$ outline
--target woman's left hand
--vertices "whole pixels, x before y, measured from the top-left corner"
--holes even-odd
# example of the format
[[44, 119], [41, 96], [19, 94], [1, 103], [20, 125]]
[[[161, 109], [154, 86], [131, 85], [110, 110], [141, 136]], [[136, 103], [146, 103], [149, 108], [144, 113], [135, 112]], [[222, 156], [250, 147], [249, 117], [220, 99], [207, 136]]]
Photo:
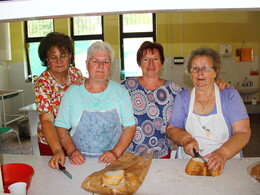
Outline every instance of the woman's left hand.
[[119, 157], [113, 150], [109, 150], [107, 151], [100, 156], [99, 161], [100, 162], [106, 163], [110, 163], [116, 161]]
[[204, 157], [209, 159], [207, 163], [209, 171], [210, 170], [215, 171], [219, 169], [220, 174], [221, 174], [224, 168], [225, 164], [225, 163], [227, 160], [226, 156], [224, 152], [221, 148], [218, 149], [209, 154], [205, 156]]
[[226, 88], [234, 87], [232, 85], [228, 83], [224, 80], [222, 79], [218, 79], [215, 81], [218, 86], [220, 90], [224, 90]]

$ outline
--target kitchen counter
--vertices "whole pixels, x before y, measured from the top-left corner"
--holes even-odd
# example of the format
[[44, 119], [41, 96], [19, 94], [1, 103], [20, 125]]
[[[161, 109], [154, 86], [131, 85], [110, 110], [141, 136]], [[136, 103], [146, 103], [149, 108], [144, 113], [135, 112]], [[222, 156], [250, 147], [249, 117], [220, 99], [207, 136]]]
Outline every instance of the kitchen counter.
[[[231, 195], [246, 194], [259, 194], [260, 190], [260, 184], [247, 174], [247, 167], [256, 162], [260, 162], [260, 157], [251, 158], [233, 159], [227, 161], [223, 173], [217, 177], [190, 176], [185, 174], [185, 168], [188, 162], [188, 159], [153, 159], [150, 168], [144, 181], [140, 188], [135, 194], [140, 195], [193, 194], [208, 194], [212, 195], [217, 194], [227, 194]], [[66, 195], [80, 195], [93, 194], [84, 190], [80, 187], [82, 183], [88, 175], [105, 167], [105, 163], [98, 163], [98, 158], [88, 158], [84, 165], [71, 165], [66, 158], [66, 168], [73, 176], [72, 180], [68, 179], [63, 173], [48, 166], [49, 156], [15, 155], [5, 154], [0, 156], [0, 159], [3, 164], [12, 163], [25, 163], [30, 165], [34, 168], [35, 172], [27, 195], [55, 195], [59, 194]]]

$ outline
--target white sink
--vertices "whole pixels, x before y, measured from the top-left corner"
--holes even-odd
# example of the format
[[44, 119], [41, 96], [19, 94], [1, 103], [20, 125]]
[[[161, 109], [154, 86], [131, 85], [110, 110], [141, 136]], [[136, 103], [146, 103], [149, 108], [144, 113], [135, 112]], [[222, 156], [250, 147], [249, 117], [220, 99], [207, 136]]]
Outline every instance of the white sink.
[[242, 95], [251, 95], [257, 93], [260, 89], [260, 87], [256, 87], [252, 86], [253, 87], [241, 87], [237, 88], [238, 92]]

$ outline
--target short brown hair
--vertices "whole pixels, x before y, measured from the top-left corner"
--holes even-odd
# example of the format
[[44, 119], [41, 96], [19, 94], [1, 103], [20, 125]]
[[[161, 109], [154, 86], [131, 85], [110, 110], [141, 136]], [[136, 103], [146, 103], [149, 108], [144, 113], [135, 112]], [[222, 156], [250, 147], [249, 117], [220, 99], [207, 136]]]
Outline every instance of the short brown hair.
[[48, 34], [41, 40], [38, 50], [38, 54], [43, 66], [48, 66], [47, 57], [47, 53], [55, 46], [59, 48], [59, 49], [62, 53], [67, 52], [69, 53], [71, 57], [70, 62], [73, 66], [74, 64], [74, 46], [73, 41], [69, 36], [62, 33], [56, 32], [52, 32]]
[[159, 43], [147, 41], [145, 41], [145, 43], [144, 41], [138, 50], [137, 53], [137, 62], [140, 67], [141, 61], [141, 60], [143, 56], [144, 55], [150, 51], [151, 51], [153, 54], [155, 50], [158, 50], [162, 64], [163, 64], [165, 59], [164, 54], [164, 50], [161, 44]]

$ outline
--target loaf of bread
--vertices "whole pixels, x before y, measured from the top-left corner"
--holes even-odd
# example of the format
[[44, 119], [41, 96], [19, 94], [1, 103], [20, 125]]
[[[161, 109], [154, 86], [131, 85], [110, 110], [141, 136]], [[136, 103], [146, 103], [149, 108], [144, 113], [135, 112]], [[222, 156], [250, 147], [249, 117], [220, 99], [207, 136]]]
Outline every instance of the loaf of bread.
[[252, 168], [250, 174], [250, 175], [260, 182], [260, 163], [258, 164], [253, 167]]
[[109, 171], [105, 172], [104, 176], [102, 176], [102, 186], [105, 186], [110, 188], [113, 189], [121, 190], [125, 184], [126, 181], [124, 173], [124, 170], [111, 170], [113, 171]]
[[[190, 175], [199, 176], [218, 176], [220, 175], [219, 170], [215, 171], [212, 171], [208, 169], [207, 165], [208, 164], [201, 159], [199, 158], [191, 158], [187, 165], [185, 170], [186, 174]], [[205, 159], [206, 161], [209, 159]]]

